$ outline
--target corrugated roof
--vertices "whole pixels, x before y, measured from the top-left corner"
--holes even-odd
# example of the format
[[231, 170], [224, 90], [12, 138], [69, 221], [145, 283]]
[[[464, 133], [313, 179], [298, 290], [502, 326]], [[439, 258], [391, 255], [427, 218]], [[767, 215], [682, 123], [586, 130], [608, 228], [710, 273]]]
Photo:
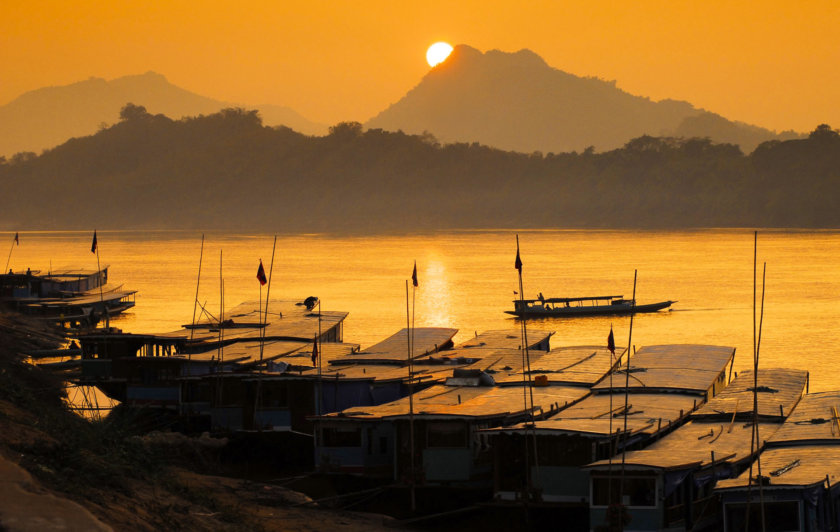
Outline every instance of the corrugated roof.
[[[760, 416], [782, 418], [788, 416], [794, 409], [803, 395], [808, 381], [808, 372], [804, 370], [784, 368], [760, 368], [758, 372], [758, 412]], [[730, 417], [735, 413], [738, 417], [751, 416], [753, 412], [753, 390], [755, 381], [752, 369], [742, 372], [723, 390], [694, 413], [692, 418], [709, 417]]]
[[[647, 346], [638, 350], [630, 359], [630, 368], [629, 389], [633, 391], [648, 389], [673, 390], [698, 393], [704, 393], [710, 388], [719, 374], [723, 372], [734, 355], [735, 348], [719, 346], [683, 344], [672, 345]], [[613, 382], [613, 389], [624, 389], [626, 375], [623, 369], [616, 373], [617, 378]], [[593, 391], [606, 392], [611, 388], [607, 378], [593, 387]]]
[[[395, 334], [376, 344], [351, 355], [340, 361], [336, 361], [333, 363], [355, 363], [372, 362], [406, 364], [408, 359], [408, 339], [409, 329], [403, 328]], [[456, 328], [419, 327], [412, 330], [414, 346], [412, 358], [423, 357], [451, 343], [452, 339], [458, 331]]]
[[[606, 375], [613, 362], [612, 354], [603, 346], [567, 346], [553, 349], [549, 352], [536, 357], [531, 356], [531, 377], [533, 381], [538, 375], [545, 375], [550, 384], [564, 384], [592, 386]], [[497, 383], [522, 383], [522, 373], [521, 368], [519, 371], [493, 375]]]
[[[575, 434], [604, 437], [619, 430], [623, 430], [624, 418], [623, 413], [625, 394], [600, 394], [590, 396], [578, 403], [569, 407], [550, 419], [539, 421], [535, 424], [535, 432], [546, 434]], [[651, 434], [657, 431], [661, 427], [667, 427], [669, 423], [677, 422], [694, 408], [698, 398], [693, 395], [673, 393], [636, 393], [628, 397], [627, 429], [632, 433], [641, 432]], [[524, 426], [518, 425], [506, 430], [517, 431], [525, 430]], [[614, 412], [613, 417], [609, 415], [610, 411]]]
[[[764, 485], [764, 490], [781, 487], [806, 487], [825, 482], [828, 475], [831, 486], [835, 486], [840, 478], [840, 446], [834, 445], [809, 445], [792, 447], [766, 449], [761, 455], [762, 476], [768, 478], [770, 483]], [[719, 481], [716, 489], [748, 489], [750, 469], [746, 469], [738, 478]], [[754, 479], [752, 485], [752, 490], [758, 490]], [[757, 468], [753, 467], [753, 474], [754, 478], [758, 473]]]
[[[463, 387], [436, 385], [414, 395], [414, 417], [460, 417], [477, 418], [500, 417], [524, 413], [530, 410], [530, 396], [526, 397], [527, 390], [520, 387]], [[546, 413], [582, 398], [589, 392], [579, 387], [550, 386], [546, 387], [533, 388], [534, 407], [536, 411]], [[382, 405], [349, 409], [328, 417], [367, 419], [379, 419], [409, 416], [409, 398], [406, 398]]]
[[835, 418], [835, 411], [840, 413], [840, 391], [831, 391], [819, 393], [806, 394], [801, 400], [780, 430], [775, 433], [768, 443], [775, 446], [813, 442], [835, 442], [840, 443], [840, 419]]
[[[643, 450], [627, 452], [624, 463], [663, 469], [683, 468], [693, 466], [704, 467], [712, 464], [712, 451], [715, 455], [715, 462], [719, 463], [725, 460], [733, 462], [742, 460], [749, 457], [751, 453], [752, 425], [739, 422], [731, 424], [696, 421], [689, 422], [656, 441]], [[771, 436], [781, 425], [777, 423], [759, 423], [759, 434]], [[591, 465], [599, 468], [605, 464], [604, 460]]]
[[[305, 341], [318, 337], [319, 327], [322, 334], [339, 324], [345, 319], [348, 312], [323, 310], [320, 315], [320, 326], [318, 310], [310, 311], [296, 301], [270, 300], [268, 316], [264, 334], [265, 339], [299, 339]], [[226, 326], [223, 330], [223, 338], [227, 341], [233, 340], [256, 339], [260, 338], [261, 309], [259, 301], [246, 301], [225, 312], [224, 321], [232, 320], [233, 326]], [[204, 333], [210, 328], [215, 328], [218, 324], [207, 319], [197, 321], [196, 335]], [[176, 333], [189, 335], [188, 328], [185, 333], [180, 330]]]
[[[520, 349], [523, 343], [520, 330], [516, 329], [512, 330], [493, 330], [480, 333], [455, 347], [455, 349], [473, 350], [478, 349]], [[554, 332], [541, 331], [537, 330], [528, 332], [528, 344], [530, 349], [549, 339]]]

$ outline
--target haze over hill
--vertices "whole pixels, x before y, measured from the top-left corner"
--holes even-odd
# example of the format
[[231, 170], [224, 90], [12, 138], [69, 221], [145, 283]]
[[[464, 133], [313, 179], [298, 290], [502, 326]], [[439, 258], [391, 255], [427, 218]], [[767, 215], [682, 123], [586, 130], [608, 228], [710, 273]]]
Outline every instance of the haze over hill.
[[[161, 113], [173, 118], [215, 113], [222, 109], [237, 106], [195, 94], [169, 83], [164, 76], [151, 72], [140, 75], [127, 76], [108, 81], [100, 78], [93, 78], [61, 87], [47, 87], [25, 93], [11, 102], [0, 107], [0, 154], [8, 157], [17, 152], [28, 151], [36, 152], [59, 145], [69, 138], [90, 135], [102, 126], [117, 123], [120, 109], [129, 102], [144, 106], [152, 113]], [[265, 124], [271, 126], [284, 125], [306, 134], [326, 134], [327, 126], [309, 121], [290, 108], [274, 105], [248, 106], [258, 109]]]
[[708, 140], [642, 136], [615, 150], [600, 153], [524, 154], [465, 143], [441, 145], [432, 136], [364, 129], [358, 122], [334, 125], [327, 136], [305, 136], [290, 129], [263, 127], [257, 112], [238, 109], [176, 121], [136, 106], [125, 106], [120, 122], [91, 136], [73, 139], [42, 154], [0, 159], [0, 226], [10, 230], [130, 229], [153, 228], [296, 232], [375, 233], [467, 228], [614, 228], [781, 227], [840, 228], [840, 133], [823, 124], [804, 139], [764, 142], [748, 156], [732, 144], [716, 144]]
[[584, 150], [591, 145], [598, 151], [614, 149], [641, 135], [664, 136], [709, 137], [714, 141], [738, 144], [747, 153], [766, 140], [797, 138], [797, 134], [790, 132], [780, 135], [765, 129], [736, 122], [694, 107], [690, 103], [671, 100], [654, 101], [622, 91], [614, 83], [594, 78], [581, 78], [551, 67], [536, 54], [528, 50], [510, 53], [495, 50], [484, 53], [465, 45], [458, 45], [446, 61], [434, 68], [400, 100], [367, 122], [366, 127], [418, 134], [428, 131], [444, 142], [476, 142], [503, 149], [529, 153], [535, 151], [559, 153]]

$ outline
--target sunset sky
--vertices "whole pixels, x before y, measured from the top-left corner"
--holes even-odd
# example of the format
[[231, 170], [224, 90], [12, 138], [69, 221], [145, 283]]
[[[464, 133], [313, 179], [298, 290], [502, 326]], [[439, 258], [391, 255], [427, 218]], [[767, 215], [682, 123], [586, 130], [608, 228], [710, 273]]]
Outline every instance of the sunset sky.
[[544, 58], [550, 66], [578, 75], [617, 81], [617, 86], [635, 95], [683, 100], [730, 118], [777, 130], [811, 131], [820, 122], [840, 128], [840, 40], [840, 3], [834, 0], [698, 1], [569, 2], [433, 1], [243, 1], [3, 0], [0, 32], [0, 106], [27, 91], [50, 85], [64, 85], [91, 77], [111, 78], [153, 71], [163, 74], [174, 84], [209, 97], [245, 104], [269, 103], [290, 106], [309, 119], [330, 125], [343, 120], [366, 121], [414, 87], [429, 69], [424, 56], [428, 46], [437, 41], [513, 52], [526, 47]]

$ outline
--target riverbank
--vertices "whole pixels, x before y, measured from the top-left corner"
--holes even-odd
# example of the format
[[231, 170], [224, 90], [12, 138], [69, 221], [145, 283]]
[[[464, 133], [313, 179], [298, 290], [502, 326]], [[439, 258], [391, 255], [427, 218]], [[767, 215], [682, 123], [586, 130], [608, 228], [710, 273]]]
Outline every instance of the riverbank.
[[166, 434], [141, 434], [126, 416], [111, 416], [97, 423], [83, 420], [65, 408], [63, 383], [52, 375], [24, 362], [22, 353], [29, 350], [57, 348], [65, 341], [60, 331], [11, 314], [0, 314], [0, 503], [0, 530], [175, 530], [340, 530], [344, 531], [385, 530], [387, 517], [319, 509], [304, 495], [275, 485], [220, 476], [219, 450], [226, 442], [210, 438], [190, 438]]

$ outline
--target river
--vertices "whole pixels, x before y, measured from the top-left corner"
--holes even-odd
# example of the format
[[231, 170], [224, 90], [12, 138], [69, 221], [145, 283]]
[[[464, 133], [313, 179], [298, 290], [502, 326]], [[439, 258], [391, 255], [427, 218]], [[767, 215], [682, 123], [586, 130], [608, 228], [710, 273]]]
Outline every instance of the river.
[[[226, 308], [267, 294], [255, 278], [260, 258], [271, 275], [271, 299], [302, 299], [311, 295], [321, 297], [323, 309], [348, 311], [344, 340], [366, 347], [406, 326], [406, 285], [416, 259], [419, 285], [415, 295], [416, 326], [445, 326], [459, 329], [456, 343], [484, 330], [518, 327], [503, 311], [511, 308], [518, 280], [514, 264], [516, 247], [514, 231], [462, 231], [403, 236], [279, 235], [272, 269], [272, 234], [206, 234], [198, 300], [217, 315], [222, 285]], [[551, 346], [605, 344], [611, 325], [619, 347], [677, 343], [703, 343], [736, 347], [735, 372], [753, 366], [753, 232], [748, 230], [709, 230], [670, 232], [548, 230], [519, 232], [526, 297], [565, 297], [632, 294], [634, 271], [638, 272], [636, 295], [638, 303], [677, 299], [671, 310], [634, 318], [631, 342], [629, 317], [605, 317], [529, 321], [529, 328], [555, 331]], [[766, 262], [766, 288], [760, 350], [761, 367], [804, 367], [811, 372], [811, 391], [840, 389], [840, 378], [833, 350], [840, 341], [840, 231], [761, 231], [758, 238], [758, 296], [760, 300], [762, 267]], [[98, 232], [99, 261], [110, 266], [110, 283], [138, 290], [135, 308], [111, 322], [127, 332], [169, 332], [192, 320], [201, 249], [200, 232]], [[13, 269], [45, 270], [67, 266], [95, 269], [98, 257], [90, 251], [92, 232], [23, 232], [9, 260]], [[11, 242], [13, 233], [4, 234], [5, 242]]]

